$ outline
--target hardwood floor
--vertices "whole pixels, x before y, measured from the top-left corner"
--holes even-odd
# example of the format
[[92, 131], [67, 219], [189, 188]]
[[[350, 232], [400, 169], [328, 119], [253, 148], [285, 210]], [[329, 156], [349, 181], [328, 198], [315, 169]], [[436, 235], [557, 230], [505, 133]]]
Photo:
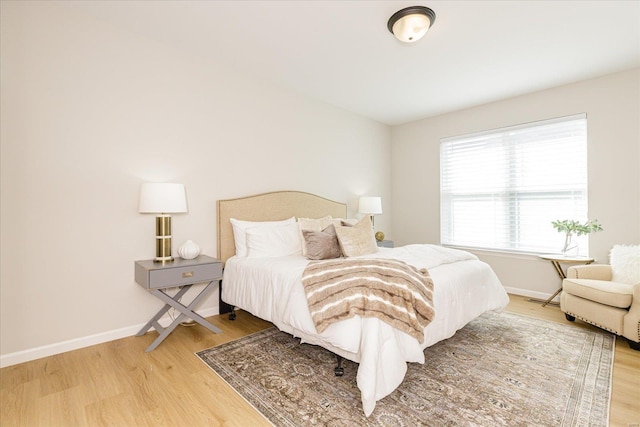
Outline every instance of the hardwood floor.
[[[210, 371], [193, 353], [269, 327], [270, 324], [240, 311], [235, 322], [229, 321], [226, 315], [208, 318], [211, 322], [223, 330], [222, 334], [213, 334], [200, 326], [179, 327], [152, 353], [143, 352], [157, 335], [151, 332], [142, 337], [130, 337], [5, 368], [0, 370], [0, 427], [27, 426], [269, 426], [268, 422], [222, 380]], [[624, 339], [617, 339], [613, 375], [610, 426], [640, 426], [640, 352], [632, 351]], [[550, 305], [544, 308], [519, 296], [512, 296], [508, 311], [568, 324], [558, 307]], [[574, 322], [575, 327], [593, 328], [587, 324]]]

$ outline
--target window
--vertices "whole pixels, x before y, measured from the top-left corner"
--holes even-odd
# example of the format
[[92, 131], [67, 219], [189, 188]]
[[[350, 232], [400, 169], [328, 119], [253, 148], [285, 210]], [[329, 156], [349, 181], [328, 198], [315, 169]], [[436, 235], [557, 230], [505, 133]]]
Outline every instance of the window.
[[[587, 220], [587, 140], [586, 113], [473, 134], [442, 139], [440, 148], [441, 164], [441, 241], [445, 245], [514, 252], [559, 253], [565, 237], [551, 226], [551, 220], [562, 219]], [[588, 236], [579, 236], [579, 253], [588, 254]]]

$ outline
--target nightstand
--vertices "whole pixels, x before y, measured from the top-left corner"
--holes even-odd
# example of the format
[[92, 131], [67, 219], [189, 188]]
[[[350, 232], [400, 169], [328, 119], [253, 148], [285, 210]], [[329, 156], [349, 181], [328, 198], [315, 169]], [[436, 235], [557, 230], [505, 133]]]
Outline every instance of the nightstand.
[[377, 246], [380, 247], [384, 247], [393, 248], [394, 246], [394, 242], [391, 240], [383, 240], [381, 241], [377, 241]]
[[[135, 336], [142, 336], [152, 327], [160, 334], [146, 350], [147, 353], [153, 350], [186, 318], [190, 318], [216, 334], [222, 331], [214, 326], [201, 316], [194, 312], [195, 308], [215, 286], [222, 277], [222, 261], [205, 255], [201, 255], [194, 259], [188, 260], [177, 258], [171, 263], [159, 263], [152, 260], [135, 261], [135, 279], [138, 284], [165, 303], [164, 307], [160, 309]], [[180, 302], [181, 297], [195, 284], [206, 283], [206, 285], [187, 307]], [[181, 313], [170, 325], [164, 328], [157, 321], [173, 307]], [[168, 288], [179, 288], [176, 294], [171, 296], [166, 292]]]

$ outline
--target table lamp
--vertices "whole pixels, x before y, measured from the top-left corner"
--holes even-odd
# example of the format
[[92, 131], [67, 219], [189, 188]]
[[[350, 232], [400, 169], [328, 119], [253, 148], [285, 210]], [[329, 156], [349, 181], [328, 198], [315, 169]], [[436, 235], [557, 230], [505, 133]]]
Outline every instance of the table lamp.
[[172, 262], [173, 258], [171, 255], [171, 213], [187, 213], [187, 207], [185, 189], [183, 184], [167, 183], [143, 183], [141, 187], [139, 206], [139, 213], [156, 213], [156, 255], [153, 262]]
[[374, 215], [382, 213], [382, 208], [381, 197], [359, 197], [359, 213], [369, 215], [371, 219], [372, 225], [374, 225]]

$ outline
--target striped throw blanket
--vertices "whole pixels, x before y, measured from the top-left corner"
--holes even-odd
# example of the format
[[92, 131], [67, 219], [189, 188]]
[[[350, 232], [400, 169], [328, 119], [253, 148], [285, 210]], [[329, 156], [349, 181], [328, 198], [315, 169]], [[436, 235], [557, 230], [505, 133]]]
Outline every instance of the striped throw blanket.
[[389, 259], [357, 258], [318, 261], [309, 263], [303, 273], [302, 280], [307, 298], [310, 312], [318, 333], [322, 333], [330, 324], [358, 315], [365, 317], [375, 317], [404, 332], [417, 339], [421, 344], [424, 340], [424, 329], [431, 321], [435, 314], [433, 303], [433, 281], [426, 270], [419, 270], [402, 261]]

